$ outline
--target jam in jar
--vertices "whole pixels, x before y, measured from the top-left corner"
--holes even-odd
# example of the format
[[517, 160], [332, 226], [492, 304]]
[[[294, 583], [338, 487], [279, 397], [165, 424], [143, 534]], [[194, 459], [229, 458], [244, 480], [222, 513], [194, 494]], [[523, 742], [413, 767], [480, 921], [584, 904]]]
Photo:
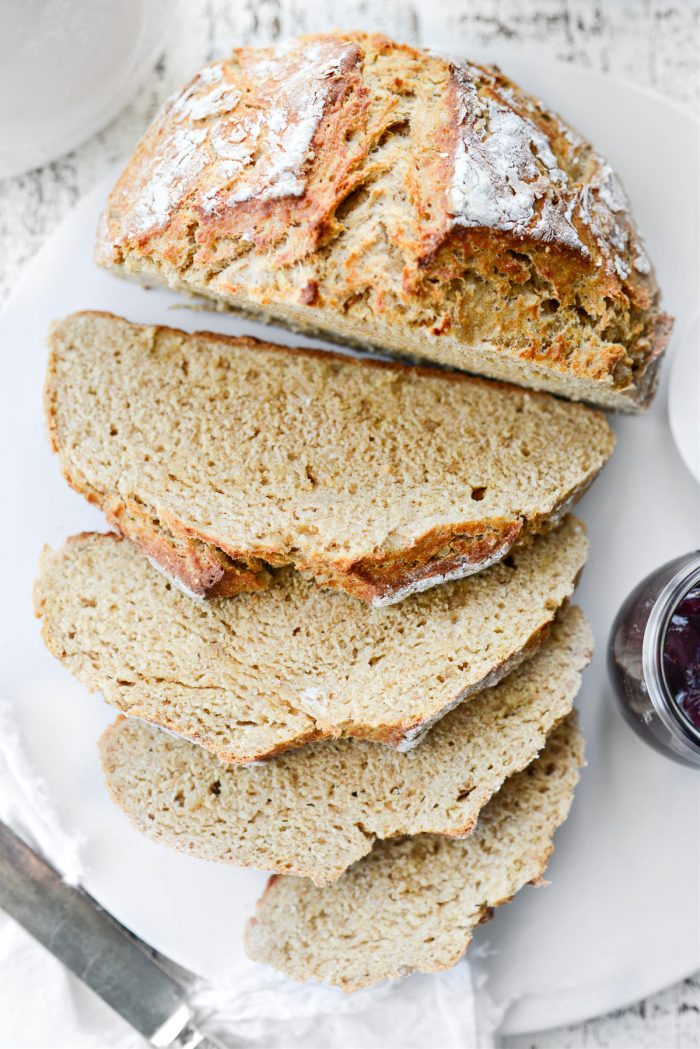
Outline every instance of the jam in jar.
[[608, 651], [609, 672], [624, 714], [637, 733], [659, 750], [683, 764], [700, 767], [700, 552], [695, 552], [669, 562], [645, 578], [626, 599], [613, 624]]

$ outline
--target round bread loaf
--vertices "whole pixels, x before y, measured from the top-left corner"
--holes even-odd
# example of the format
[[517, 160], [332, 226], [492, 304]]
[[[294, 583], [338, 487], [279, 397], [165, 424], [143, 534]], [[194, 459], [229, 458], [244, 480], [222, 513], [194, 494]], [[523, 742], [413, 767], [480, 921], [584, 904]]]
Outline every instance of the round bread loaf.
[[240, 49], [205, 68], [169, 100], [138, 146], [108, 200], [97, 241], [97, 261], [128, 276], [161, 283], [301, 329], [498, 378], [624, 410], [637, 410], [651, 399], [671, 323], [659, 313], [656, 278], [630, 215], [625, 193], [606, 160], [559, 117], [496, 70], [397, 44], [378, 34], [332, 33], [296, 39], [274, 48]]

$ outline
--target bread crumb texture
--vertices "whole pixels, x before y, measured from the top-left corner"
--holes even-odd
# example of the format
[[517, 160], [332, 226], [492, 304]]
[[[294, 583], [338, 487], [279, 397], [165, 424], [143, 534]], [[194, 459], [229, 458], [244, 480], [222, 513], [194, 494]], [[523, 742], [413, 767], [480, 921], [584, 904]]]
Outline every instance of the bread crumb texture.
[[510, 778], [482, 811], [475, 829], [465, 840], [423, 834], [382, 842], [333, 884], [317, 888], [304, 878], [273, 876], [246, 931], [246, 949], [252, 960], [269, 964], [297, 981], [318, 980], [352, 991], [417, 971], [434, 972], [453, 966], [468, 947], [475, 927], [490, 916], [491, 909], [510, 900], [521, 887], [540, 878], [553, 848], [552, 835], [568, 814], [583, 757], [583, 742], [573, 713], [554, 731], [540, 757], [525, 770]]
[[320, 582], [380, 605], [491, 565], [529, 534], [549, 528], [589, 485], [613, 450], [613, 433], [601, 413], [545, 395], [444, 371], [366, 361], [315, 351], [292, 350], [245, 340], [135, 325], [106, 314], [76, 314], [54, 325], [45, 394], [49, 430], [68, 482], [107, 513], [108, 520], [189, 591], [200, 596], [226, 596], [271, 585], [270, 567], [291, 563]]
[[111, 796], [142, 832], [162, 843], [200, 858], [309, 877], [317, 884], [333, 881], [349, 866], [368, 853], [376, 839], [429, 832], [461, 837], [473, 830], [479, 812], [507, 778], [534, 760], [552, 730], [570, 711], [593, 646], [589, 628], [580, 610], [570, 606], [560, 614], [541, 650], [497, 685], [458, 707], [439, 721], [419, 747], [405, 754], [371, 742], [339, 740], [311, 744], [255, 766], [224, 766], [206, 750], [135, 718], [121, 718], [104, 733], [100, 745], [103, 768]]
[[659, 313], [657, 284], [619, 179], [596, 150], [546, 106], [498, 71], [400, 45], [378, 34], [333, 33], [293, 39], [275, 48], [241, 49], [206, 67], [169, 100], [141, 141], [111, 194], [99, 228], [97, 261], [139, 279], [153, 280], [294, 326], [610, 406], [635, 411], [651, 399], [670, 321]]
[[369, 608], [340, 591], [320, 590], [291, 569], [280, 569], [268, 590], [202, 602], [193, 601], [150, 565], [133, 544], [114, 535], [79, 535], [55, 551], [45, 550], [34, 594], [46, 646], [78, 677], [123, 712], [159, 724], [206, 747], [227, 762], [247, 762], [317, 739], [351, 736], [399, 746], [416, 743], [422, 733], [460, 701], [497, 682], [540, 644], [559, 607], [570, 597], [587, 555], [587, 542], [581, 523], [569, 516], [560, 527], [516, 549], [507, 559], [476, 575], [437, 587], [384, 609]]

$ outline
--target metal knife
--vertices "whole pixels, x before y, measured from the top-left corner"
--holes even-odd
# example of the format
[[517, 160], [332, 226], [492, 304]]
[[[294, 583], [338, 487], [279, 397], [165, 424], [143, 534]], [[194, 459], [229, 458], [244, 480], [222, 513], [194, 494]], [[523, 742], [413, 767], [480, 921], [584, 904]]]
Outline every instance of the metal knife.
[[154, 1046], [163, 1049], [221, 1049], [220, 1044], [198, 1030], [187, 997], [198, 980], [195, 976], [157, 953], [119, 923], [84, 890], [67, 885], [56, 871], [5, 824], [0, 821], [0, 906]]

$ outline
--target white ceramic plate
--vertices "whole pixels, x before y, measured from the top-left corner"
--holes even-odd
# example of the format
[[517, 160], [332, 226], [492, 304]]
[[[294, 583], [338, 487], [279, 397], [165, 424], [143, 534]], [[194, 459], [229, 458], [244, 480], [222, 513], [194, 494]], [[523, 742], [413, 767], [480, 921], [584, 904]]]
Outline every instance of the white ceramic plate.
[[[522, 1032], [577, 1020], [625, 1005], [700, 968], [700, 841], [700, 775], [661, 758], [633, 736], [615, 710], [605, 672], [605, 644], [612, 618], [625, 595], [647, 571], [697, 545], [700, 520], [699, 493], [675, 450], [665, 414], [664, 384], [654, 407], [645, 417], [615, 419], [619, 442], [613, 460], [579, 508], [590, 532], [591, 554], [578, 597], [593, 625], [598, 651], [579, 698], [589, 758], [571, 818], [559, 833], [546, 891], [528, 889], [477, 933], [476, 942], [488, 948], [489, 991], [499, 1001], [512, 1003], [503, 1029]], [[146, 940], [190, 969], [219, 977], [244, 965], [240, 932], [265, 881], [263, 874], [207, 864], [169, 852], [141, 837], [107, 799], [96, 757], [95, 741], [114, 713], [88, 694], [43, 649], [31, 606], [31, 585], [40, 548], [81, 529], [104, 527], [100, 516], [66, 487], [46, 443], [41, 406], [45, 333], [51, 319], [81, 307], [111, 310], [137, 321], [258, 334], [291, 344], [324, 345], [224, 315], [175, 307], [179, 300], [165, 291], [148, 291], [98, 271], [91, 261], [92, 239], [108, 179], [68, 217], [29, 267], [0, 320], [0, 445], [3, 469], [0, 545], [5, 594], [0, 606], [1, 688], [14, 702], [28, 754], [48, 782], [65, 826], [84, 836], [89, 890], [114, 914]], [[545, 97], [606, 152], [626, 184], [658, 269], [667, 307], [684, 326], [692, 312], [698, 277], [696, 236], [698, 167], [696, 127], [692, 118], [649, 93], [570, 68], [511, 56], [502, 63], [516, 78]]]

